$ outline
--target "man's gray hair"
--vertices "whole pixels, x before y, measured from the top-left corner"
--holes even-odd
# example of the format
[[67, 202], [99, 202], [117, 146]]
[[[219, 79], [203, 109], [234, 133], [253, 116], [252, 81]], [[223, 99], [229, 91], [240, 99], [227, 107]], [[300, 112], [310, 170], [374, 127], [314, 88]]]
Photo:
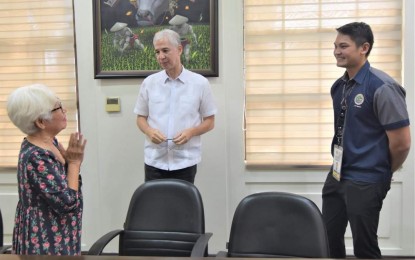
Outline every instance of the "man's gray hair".
[[162, 30], [157, 32], [154, 36], [153, 41], [153, 45], [159, 40], [164, 38], [168, 39], [169, 42], [176, 47], [177, 47], [180, 45], [181, 45], [180, 35], [176, 32], [170, 29], [164, 29]]

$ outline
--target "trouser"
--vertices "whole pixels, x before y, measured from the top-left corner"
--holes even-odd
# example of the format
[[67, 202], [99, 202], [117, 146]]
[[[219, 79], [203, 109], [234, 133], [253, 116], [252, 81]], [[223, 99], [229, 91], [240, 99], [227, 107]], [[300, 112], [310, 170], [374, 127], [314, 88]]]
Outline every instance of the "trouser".
[[325, 182], [322, 193], [323, 203], [322, 211], [327, 230], [331, 258], [346, 258], [344, 236], [348, 221], [352, 232], [354, 253], [357, 258], [382, 258], [378, 243], [377, 232], [380, 212], [387, 193], [390, 188], [390, 182], [374, 183], [370, 183], [356, 182], [348, 180], [342, 180], [339, 182], [329, 173]]
[[145, 164], [145, 181], [148, 181], [158, 179], [171, 179], [171, 178], [184, 180], [189, 182], [193, 184], [197, 170], [197, 165], [194, 165], [186, 168], [175, 170], [171, 170], [173, 171], [159, 169], [155, 167]]

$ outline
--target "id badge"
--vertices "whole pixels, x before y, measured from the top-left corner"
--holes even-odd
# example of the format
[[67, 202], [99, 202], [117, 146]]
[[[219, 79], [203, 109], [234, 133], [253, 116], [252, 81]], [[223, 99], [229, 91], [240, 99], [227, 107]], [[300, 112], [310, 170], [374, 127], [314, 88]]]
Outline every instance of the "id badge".
[[340, 181], [341, 177], [342, 158], [343, 152], [343, 147], [336, 145], [335, 144], [334, 149], [333, 165], [333, 169], [332, 176], [338, 181]]

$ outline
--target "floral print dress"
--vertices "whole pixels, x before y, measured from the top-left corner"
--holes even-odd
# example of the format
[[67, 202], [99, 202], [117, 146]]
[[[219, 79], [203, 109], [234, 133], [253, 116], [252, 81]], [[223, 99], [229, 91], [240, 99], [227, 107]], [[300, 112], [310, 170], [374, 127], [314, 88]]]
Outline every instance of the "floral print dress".
[[[17, 174], [19, 199], [16, 210], [12, 252], [16, 254], [61, 255], [81, 255], [81, 235], [83, 203], [80, 180], [78, 192], [69, 188], [66, 178], [66, 167], [49, 151], [34, 145], [25, 139], [22, 143], [19, 157]], [[58, 145], [56, 138], [53, 144]]]

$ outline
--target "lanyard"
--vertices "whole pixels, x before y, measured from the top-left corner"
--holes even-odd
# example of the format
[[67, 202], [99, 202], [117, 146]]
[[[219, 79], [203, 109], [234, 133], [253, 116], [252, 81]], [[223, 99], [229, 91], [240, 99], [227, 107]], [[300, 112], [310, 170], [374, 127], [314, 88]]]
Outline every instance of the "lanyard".
[[336, 123], [337, 129], [336, 128], [337, 145], [342, 146], [343, 137], [344, 131], [345, 126], [344, 126], [346, 118], [346, 114], [348, 107], [347, 103], [347, 99], [350, 95], [355, 85], [355, 84], [354, 80], [350, 80], [346, 82], [343, 84], [342, 99], [340, 103], [341, 110], [338, 118], [337, 119], [337, 125]]

